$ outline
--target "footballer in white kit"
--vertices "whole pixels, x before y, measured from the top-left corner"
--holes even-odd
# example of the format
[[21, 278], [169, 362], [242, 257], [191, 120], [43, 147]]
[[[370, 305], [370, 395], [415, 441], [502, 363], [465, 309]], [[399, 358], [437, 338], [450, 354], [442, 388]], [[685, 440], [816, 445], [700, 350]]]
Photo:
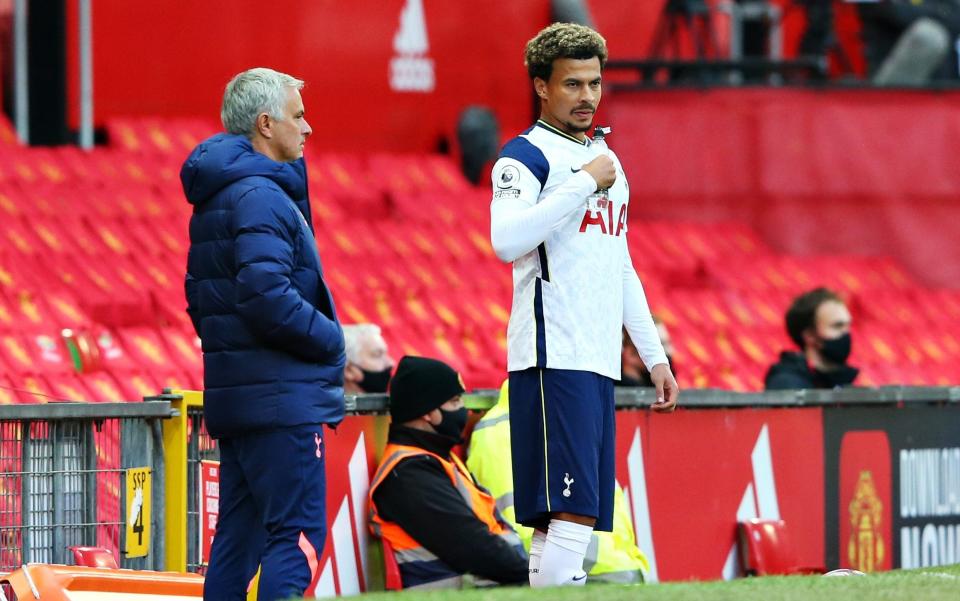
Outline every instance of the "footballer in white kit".
[[607, 56], [604, 39], [586, 26], [555, 23], [542, 31], [526, 45], [526, 64], [542, 107], [539, 121], [505, 145], [492, 171], [491, 240], [498, 257], [513, 264], [514, 295], [508, 330], [508, 356], [511, 438], [516, 518], [520, 523], [536, 528], [530, 555], [531, 586], [578, 585], [586, 579], [581, 564], [593, 529], [608, 531], [612, 529], [615, 433], [613, 382], [620, 377], [621, 330], [625, 326], [657, 386], [656, 411], [671, 411], [679, 393], [662, 347], [639, 279], [633, 267], [626, 242], [629, 187], [619, 160], [601, 139], [587, 137], [601, 94], [601, 72]]

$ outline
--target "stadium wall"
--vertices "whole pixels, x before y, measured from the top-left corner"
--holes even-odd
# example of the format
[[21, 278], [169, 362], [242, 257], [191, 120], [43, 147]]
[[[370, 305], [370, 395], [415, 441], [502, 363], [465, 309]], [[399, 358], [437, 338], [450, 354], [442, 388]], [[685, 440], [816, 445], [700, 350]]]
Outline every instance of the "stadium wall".
[[[943, 565], [960, 561], [960, 413], [959, 388], [889, 388], [839, 391], [783, 391], [756, 395], [693, 390], [684, 394], [684, 409], [667, 416], [644, 410], [652, 400], [652, 391], [619, 389], [617, 404], [617, 474], [631, 513], [638, 545], [650, 559], [652, 580], [673, 581], [731, 578], [743, 575], [737, 545], [736, 523], [750, 518], [781, 519], [787, 522], [798, 566], [848, 567], [870, 572], [895, 568]], [[327, 596], [352, 594], [377, 589], [382, 558], [367, 533], [366, 493], [386, 442], [388, 422], [383, 394], [348, 398], [352, 414], [326, 436], [328, 480], [327, 497], [329, 538], [318, 563], [317, 593]], [[467, 405], [484, 410], [496, 400], [495, 392], [467, 395]], [[168, 569], [181, 570], [192, 561], [167, 565]], [[187, 538], [202, 535], [194, 529]]]
[[[298, 0], [279, 0], [267, 12], [255, 0], [230, 1], [228, 16], [224, 11], [225, 3], [158, 0], [150, 3], [98, 2], [93, 7], [95, 122], [101, 125], [113, 117], [142, 116], [217, 117], [223, 86], [232, 75], [251, 66], [269, 66], [298, 75], [308, 81], [308, 107], [318, 131], [332, 133], [329, 149], [426, 151], [435, 149], [442, 138], [452, 138], [457, 116], [467, 105], [482, 104], [494, 109], [505, 135], [525, 128], [532, 117], [531, 95], [522, 64], [523, 43], [550, 21], [550, 0], [447, 2], [436, 0], [389, 0], [375, 4]], [[627, 3], [586, 1], [596, 26], [608, 41], [612, 59], [634, 59], [648, 56], [661, 21], [664, 0]], [[78, 0], [67, 0], [68, 123], [78, 126]], [[837, 18], [839, 36], [854, 73], [864, 71], [857, 40], [859, 25], [852, 7], [839, 7]], [[785, 9], [783, 27], [785, 57], [795, 57], [805, 25], [805, 12], [785, 0], [776, 0]], [[721, 56], [729, 44], [727, 18], [718, 12], [712, 27]], [[687, 35], [681, 34], [681, 55], [689, 58], [692, 46]], [[403, 75], [399, 85], [391, 73], [395, 65]]]
[[[345, 151], [392, 150], [430, 152], [454, 132], [457, 116], [467, 105], [480, 104], [493, 108], [505, 132], [528, 127], [532, 110], [530, 85], [523, 66], [522, 50], [526, 41], [549, 22], [549, 0], [446, 2], [439, 0], [386, 0], [376, 3], [297, 0], [280, 0], [267, 6], [255, 0], [238, 0], [228, 3], [184, 0], [158, 0], [150, 2], [97, 2], [93, 9], [95, 120], [99, 125], [116, 116], [205, 116], [218, 120], [223, 88], [232, 75], [254, 66], [268, 66], [297, 76], [308, 82], [304, 92], [308, 120], [315, 130], [314, 146]], [[76, 39], [77, 0], [70, 0], [68, 29], [70, 120], [76, 125], [77, 46]]]
[[631, 184], [631, 218], [706, 221], [731, 220], [751, 225], [779, 251], [801, 255], [838, 253], [894, 256], [928, 285], [956, 288], [960, 283], [960, 263], [946, 259], [960, 255], [960, 223], [955, 218], [960, 205], [960, 172], [954, 162], [960, 151], [960, 92], [762, 89], [728, 90], [616, 91], [606, 100], [609, 121], [615, 129], [610, 141], [623, 162]]

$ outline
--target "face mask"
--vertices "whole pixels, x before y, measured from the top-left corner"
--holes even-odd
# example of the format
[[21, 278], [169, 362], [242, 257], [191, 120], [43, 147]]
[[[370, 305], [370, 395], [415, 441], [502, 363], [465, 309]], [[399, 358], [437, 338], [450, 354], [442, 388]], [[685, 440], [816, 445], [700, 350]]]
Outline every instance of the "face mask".
[[364, 391], [370, 393], [386, 393], [391, 374], [391, 367], [380, 371], [370, 371], [362, 369], [363, 378], [359, 384]]
[[467, 422], [468, 414], [466, 407], [461, 407], [460, 409], [453, 411], [440, 410], [443, 419], [439, 425], [434, 426], [434, 429], [440, 434], [444, 435], [462, 442], [462, 434]]
[[850, 333], [847, 333], [837, 338], [823, 340], [820, 352], [825, 359], [833, 363], [840, 364], [845, 364], [851, 352], [852, 342]]

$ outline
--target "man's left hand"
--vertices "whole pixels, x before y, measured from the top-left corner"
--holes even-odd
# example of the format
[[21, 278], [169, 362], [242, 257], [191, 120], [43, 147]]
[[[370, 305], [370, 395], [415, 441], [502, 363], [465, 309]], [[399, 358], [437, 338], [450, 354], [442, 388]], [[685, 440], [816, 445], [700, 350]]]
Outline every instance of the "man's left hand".
[[656, 388], [657, 400], [650, 408], [657, 412], [671, 412], [675, 409], [679, 396], [679, 388], [675, 378], [670, 369], [668, 364], [659, 364], [654, 366], [651, 372], [651, 380]]

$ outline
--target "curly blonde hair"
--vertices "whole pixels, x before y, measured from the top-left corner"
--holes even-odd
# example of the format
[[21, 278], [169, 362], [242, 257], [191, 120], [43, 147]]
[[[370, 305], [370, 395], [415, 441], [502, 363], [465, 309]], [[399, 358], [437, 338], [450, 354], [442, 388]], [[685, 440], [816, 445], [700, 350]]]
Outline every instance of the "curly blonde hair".
[[601, 70], [604, 66], [608, 57], [605, 39], [593, 29], [582, 25], [570, 23], [555, 23], [542, 30], [528, 42], [525, 48], [525, 65], [531, 80], [538, 77], [546, 81], [551, 77], [554, 60], [563, 58], [582, 59], [599, 58]]

